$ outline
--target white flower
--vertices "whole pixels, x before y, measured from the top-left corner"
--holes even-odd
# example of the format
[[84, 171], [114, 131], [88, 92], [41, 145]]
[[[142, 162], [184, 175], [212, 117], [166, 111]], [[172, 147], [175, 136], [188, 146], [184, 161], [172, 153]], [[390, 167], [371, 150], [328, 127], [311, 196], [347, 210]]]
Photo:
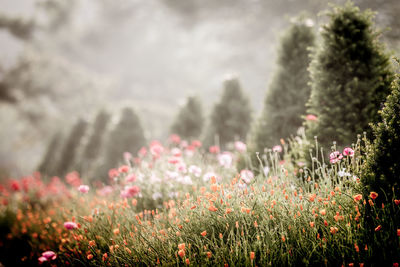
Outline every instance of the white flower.
[[202, 171], [200, 167], [193, 165], [191, 165], [188, 170], [190, 174], [191, 172], [194, 176], [199, 177], [200, 177]]

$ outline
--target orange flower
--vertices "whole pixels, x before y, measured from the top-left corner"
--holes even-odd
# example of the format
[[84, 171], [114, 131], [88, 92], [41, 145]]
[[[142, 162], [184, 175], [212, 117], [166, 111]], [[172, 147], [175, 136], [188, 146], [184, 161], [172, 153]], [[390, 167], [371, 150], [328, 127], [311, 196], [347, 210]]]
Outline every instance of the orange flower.
[[370, 192], [370, 196], [369, 194], [370, 198], [372, 198], [374, 200], [378, 197], [378, 193], [374, 192]]
[[178, 249], [181, 250], [185, 250], [185, 243], [180, 243], [182, 244], [178, 244]]
[[356, 194], [358, 195], [354, 195], [353, 198], [355, 202], [359, 202], [362, 198], [362, 195], [360, 194]]
[[281, 235], [283, 236], [281, 238], [284, 243], [286, 240], [285, 236]]
[[93, 240], [89, 241], [89, 246], [93, 247], [94, 245], [95, 247], [95, 242], [96, 241]]
[[313, 228], [315, 224], [314, 222], [310, 222], [310, 227], [312, 227]]
[[215, 206], [211, 205], [210, 205], [208, 209], [210, 211], [214, 212], [218, 210]]
[[380, 226], [379, 224], [375, 229], [376, 232], [381, 230], [382, 228], [381, 224]]
[[399, 236], [400, 238], [400, 229], [397, 229], [397, 236]]
[[190, 262], [188, 258], [185, 260], [186, 265], [190, 265]]
[[203, 237], [207, 235], [207, 231], [203, 231], [202, 233], [201, 231], [201, 234]]
[[338, 228], [336, 227], [330, 227], [330, 230], [331, 234], [335, 234], [338, 230]]
[[178, 254], [182, 259], [185, 255], [185, 251], [181, 249], [181, 250], [178, 251]]
[[94, 257], [93, 256], [92, 254], [88, 254], [87, 257], [88, 260], [90, 260]]
[[254, 260], [255, 256], [255, 252], [250, 252], [250, 259], [253, 260]]
[[211, 258], [212, 257], [212, 253], [211, 252], [207, 252], [207, 258]]
[[219, 239], [220, 237], [222, 240], [223, 236], [221, 232], [219, 235]]
[[320, 214], [324, 216], [325, 214], [326, 216], [326, 211], [327, 210], [324, 209], [320, 210]]
[[226, 214], [228, 214], [232, 212], [232, 209], [231, 208], [227, 208], [226, 210]]
[[116, 235], [118, 235], [120, 232], [119, 228], [115, 228], [114, 230], [113, 228], [113, 233]]
[[396, 205], [400, 205], [400, 200], [395, 199], [394, 201]]

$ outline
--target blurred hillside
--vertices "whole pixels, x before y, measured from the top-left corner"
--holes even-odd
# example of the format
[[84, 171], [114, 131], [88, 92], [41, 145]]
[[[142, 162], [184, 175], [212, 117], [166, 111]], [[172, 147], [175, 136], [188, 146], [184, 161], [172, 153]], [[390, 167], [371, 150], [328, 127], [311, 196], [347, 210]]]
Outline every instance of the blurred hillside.
[[[305, 11], [314, 22], [316, 30], [322, 22], [317, 13], [326, 8], [329, 1], [321, 0], [218, 0], [63, 0], [1, 0], [0, 5], [0, 81], [0, 93], [3, 97], [0, 107], [0, 121], [2, 128], [0, 135], [0, 168], [15, 176], [31, 171], [37, 165], [51, 136], [57, 131], [68, 128], [79, 116], [90, 121], [100, 108], [118, 112], [121, 106], [131, 106], [136, 109], [143, 123], [147, 139], [164, 138], [175, 114], [188, 95], [197, 95], [202, 99], [207, 116], [212, 105], [221, 94], [223, 77], [234, 72], [239, 78], [245, 92], [249, 97], [255, 113], [259, 111], [274, 68], [278, 41], [282, 29], [286, 27], [290, 19]], [[392, 48], [398, 47], [399, 28], [396, 16], [399, 12], [398, 0], [375, 1], [371, 0], [359, 0], [355, 3], [364, 8], [370, 7], [378, 12], [377, 21], [381, 28], [392, 27], [393, 31], [385, 30], [383, 35]]]

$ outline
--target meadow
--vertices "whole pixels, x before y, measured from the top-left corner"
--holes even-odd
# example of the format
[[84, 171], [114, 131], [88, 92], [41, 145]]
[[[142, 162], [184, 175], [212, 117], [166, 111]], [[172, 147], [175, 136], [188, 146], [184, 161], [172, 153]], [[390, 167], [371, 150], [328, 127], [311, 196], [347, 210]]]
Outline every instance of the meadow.
[[[315, 168], [309, 169], [289, 149], [296, 150], [305, 145], [299, 136], [288, 144], [283, 140], [259, 158], [261, 163], [259, 169], [235, 169], [237, 161], [247, 157], [245, 144], [237, 141], [230, 151], [221, 151], [217, 145], [204, 149], [200, 141], [186, 142], [174, 134], [167, 145], [154, 141], [147, 147], [143, 147], [137, 155], [124, 154], [124, 163], [109, 171], [110, 185], [86, 185], [85, 178], [74, 172], [67, 174], [64, 181], [55, 176], [46, 182], [39, 173], [17, 180], [9, 181], [1, 187], [1, 204], [2, 244], [2, 259], [4, 263], [17, 261], [19, 265], [39, 264], [45, 266], [153, 266], [157, 265], [226, 266], [367, 266], [380, 257], [384, 261], [398, 259], [400, 252], [399, 242], [400, 230], [388, 213], [400, 214], [400, 200], [395, 199], [389, 200], [375, 192], [370, 192], [369, 197], [363, 197], [359, 175], [364, 159], [365, 144], [361, 139], [354, 146], [331, 152], [329, 162], [324, 163], [322, 158], [314, 159]], [[364, 213], [367, 209], [372, 212], [373, 233], [367, 229]], [[398, 266], [398, 262], [390, 262], [394, 266]], [[380, 254], [383, 248], [385, 255]]]

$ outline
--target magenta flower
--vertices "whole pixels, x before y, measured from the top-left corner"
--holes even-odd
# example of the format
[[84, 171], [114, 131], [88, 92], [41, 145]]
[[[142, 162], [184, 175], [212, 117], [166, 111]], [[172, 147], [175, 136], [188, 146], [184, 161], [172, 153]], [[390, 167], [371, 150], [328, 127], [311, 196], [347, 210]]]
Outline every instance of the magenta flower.
[[48, 260], [53, 260], [57, 258], [57, 256], [55, 252], [51, 251], [47, 251], [42, 253], [42, 257], [46, 258]]
[[88, 193], [89, 189], [90, 189], [88, 185], [81, 185], [78, 187], [78, 191], [80, 191], [82, 193]]
[[124, 190], [122, 190], [120, 196], [123, 198], [130, 198], [135, 196], [140, 192], [140, 188], [137, 186], [125, 186]]
[[70, 222], [66, 222], [65, 221], [64, 226], [67, 230], [72, 230], [77, 228], [78, 227], [76, 223], [74, 222], [68, 221]]
[[330, 156], [330, 163], [334, 164], [340, 161], [343, 157], [343, 156], [339, 151], [335, 151], [331, 153]]
[[42, 256], [38, 258], [39, 264], [43, 264], [45, 262], [49, 260], [45, 257]]
[[346, 147], [345, 149], [344, 147], [343, 154], [343, 155], [353, 157], [354, 155], [354, 150], [352, 148], [348, 147]]
[[130, 182], [135, 182], [137, 178], [135, 174], [130, 174], [125, 177], [125, 182], [129, 183]]

